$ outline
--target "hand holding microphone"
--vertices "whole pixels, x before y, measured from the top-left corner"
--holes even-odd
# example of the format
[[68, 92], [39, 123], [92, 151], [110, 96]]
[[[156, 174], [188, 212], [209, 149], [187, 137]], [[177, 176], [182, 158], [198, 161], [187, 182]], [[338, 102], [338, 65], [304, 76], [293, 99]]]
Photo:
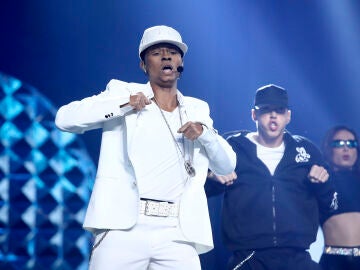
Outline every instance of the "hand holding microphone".
[[134, 95], [131, 95], [130, 98], [129, 105], [131, 105], [134, 109], [138, 111], [142, 109], [147, 105], [151, 104], [151, 100], [146, 97], [143, 92], [139, 92]]

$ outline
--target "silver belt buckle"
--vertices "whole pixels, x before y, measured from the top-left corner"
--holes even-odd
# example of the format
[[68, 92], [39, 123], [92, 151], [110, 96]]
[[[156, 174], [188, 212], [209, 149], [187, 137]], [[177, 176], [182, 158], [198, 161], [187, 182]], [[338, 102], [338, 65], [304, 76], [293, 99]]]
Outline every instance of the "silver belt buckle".
[[171, 204], [167, 202], [159, 202], [159, 206], [158, 213], [159, 216], [165, 217], [169, 216], [169, 215]]
[[158, 201], [141, 199], [140, 202], [140, 214], [142, 214], [148, 216], [169, 217], [178, 217], [179, 211], [179, 205], [176, 203], [172, 203], [164, 201]]
[[167, 202], [159, 202], [147, 200], [145, 204], [145, 212], [144, 214], [148, 216], [158, 216], [167, 217], [169, 214], [169, 203]]
[[349, 256], [360, 256], [360, 248], [355, 248], [338, 247], [326, 246], [325, 249], [325, 253], [328, 254], [342, 255]]

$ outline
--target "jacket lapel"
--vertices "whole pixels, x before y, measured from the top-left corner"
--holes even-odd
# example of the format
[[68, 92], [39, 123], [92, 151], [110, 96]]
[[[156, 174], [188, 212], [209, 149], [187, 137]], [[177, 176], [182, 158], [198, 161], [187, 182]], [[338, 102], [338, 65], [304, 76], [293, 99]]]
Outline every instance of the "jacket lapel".
[[[129, 156], [131, 152], [132, 141], [133, 135], [135, 130], [138, 117], [139, 116], [141, 112], [130, 111], [125, 117], [127, 139], [128, 151]], [[131, 83], [129, 85], [131, 93], [134, 93], [143, 92], [145, 96], [149, 98], [149, 99], [153, 98], [154, 95], [151, 87], [149, 81], [147, 84], [143, 84]]]
[[[178, 91], [177, 94], [178, 100], [180, 107], [180, 111], [183, 118], [183, 124], [184, 124], [189, 121], [196, 121], [196, 115], [197, 115], [195, 110], [193, 110], [192, 106], [187, 103], [186, 100], [180, 91]], [[185, 142], [186, 156], [186, 160], [189, 160], [189, 155], [191, 160], [195, 159], [194, 158], [194, 154], [196, 154], [200, 151], [200, 147], [194, 147], [195, 143], [191, 140], [185, 139], [184, 144]]]

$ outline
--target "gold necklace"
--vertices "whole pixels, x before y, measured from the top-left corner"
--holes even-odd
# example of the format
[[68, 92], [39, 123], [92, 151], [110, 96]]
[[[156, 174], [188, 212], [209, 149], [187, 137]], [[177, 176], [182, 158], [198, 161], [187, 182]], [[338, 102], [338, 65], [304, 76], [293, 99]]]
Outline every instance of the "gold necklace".
[[[154, 98], [155, 103], [159, 109], [160, 112], [173, 139], [175, 144], [181, 155], [184, 161], [184, 166], [186, 171], [190, 177], [194, 177], [196, 174], [195, 168], [192, 165], [190, 160], [186, 160], [185, 145], [185, 141], [184, 136], [182, 133], [183, 151], [181, 149], [179, 145], [176, 140], [175, 136], [172, 131], [168, 122], [154, 95], [153, 99]], [[179, 102], [177, 100], [179, 115], [181, 126], [183, 125], [182, 117], [179, 106]]]

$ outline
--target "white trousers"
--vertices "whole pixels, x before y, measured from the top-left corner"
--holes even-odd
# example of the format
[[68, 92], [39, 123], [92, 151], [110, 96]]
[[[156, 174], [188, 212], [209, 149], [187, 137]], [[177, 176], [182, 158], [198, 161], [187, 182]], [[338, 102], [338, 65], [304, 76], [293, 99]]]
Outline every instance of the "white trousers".
[[182, 238], [178, 223], [178, 219], [170, 217], [153, 217], [140, 215], [138, 222], [134, 227], [128, 230], [120, 230], [100, 231], [96, 234], [92, 253], [89, 265], [89, 270], [166, 270], [170, 269], [175, 270], [201, 270], [199, 257], [195, 249], [190, 243], [183, 241], [174, 241]]

